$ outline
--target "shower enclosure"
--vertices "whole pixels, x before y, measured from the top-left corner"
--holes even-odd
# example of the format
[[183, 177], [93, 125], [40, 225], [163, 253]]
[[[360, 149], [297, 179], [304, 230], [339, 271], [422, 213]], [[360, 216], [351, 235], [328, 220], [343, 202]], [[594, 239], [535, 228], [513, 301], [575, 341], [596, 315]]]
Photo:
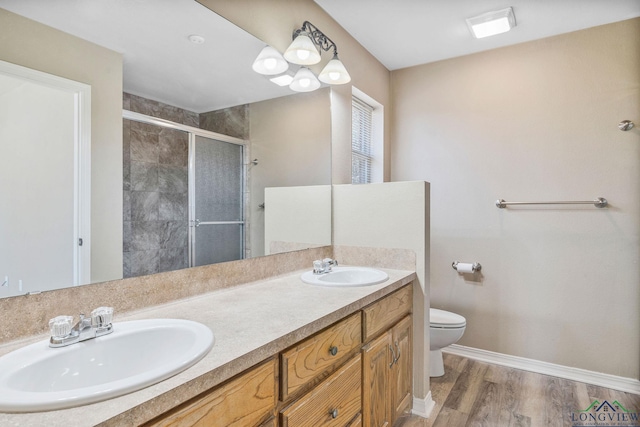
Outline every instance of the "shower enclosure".
[[124, 110], [125, 147], [124, 178], [124, 278], [245, 258], [245, 192], [246, 182], [245, 141], [192, 127]]
[[244, 251], [244, 233], [243, 196], [244, 192], [243, 165], [243, 146], [197, 135], [192, 135], [190, 147], [190, 165], [189, 172], [190, 184], [189, 201], [190, 231], [189, 236], [190, 266], [197, 266], [242, 259]]

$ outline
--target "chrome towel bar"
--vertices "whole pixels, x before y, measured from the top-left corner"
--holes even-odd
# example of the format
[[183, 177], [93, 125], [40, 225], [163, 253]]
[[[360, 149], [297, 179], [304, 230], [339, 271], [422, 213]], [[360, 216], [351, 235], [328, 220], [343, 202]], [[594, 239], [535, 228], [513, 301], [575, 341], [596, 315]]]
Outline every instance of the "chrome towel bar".
[[510, 205], [546, 205], [569, 204], [592, 204], [598, 208], [602, 208], [607, 207], [608, 201], [602, 197], [596, 198], [598, 199], [587, 201], [550, 201], [528, 202], [507, 202], [501, 198], [495, 202], [496, 207], [501, 208], [505, 208]]

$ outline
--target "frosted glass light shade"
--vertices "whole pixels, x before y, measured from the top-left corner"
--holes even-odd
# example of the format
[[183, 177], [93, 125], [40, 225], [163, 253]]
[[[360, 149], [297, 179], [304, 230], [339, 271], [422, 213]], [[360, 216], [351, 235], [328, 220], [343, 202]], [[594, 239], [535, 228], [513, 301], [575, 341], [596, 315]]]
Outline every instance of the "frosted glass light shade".
[[316, 64], [321, 61], [321, 57], [316, 46], [307, 33], [303, 32], [296, 37], [284, 53], [284, 58], [291, 63], [302, 65], [311, 65]]
[[332, 60], [330, 60], [321, 72], [319, 76], [319, 81], [329, 84], [344, 84], [350, 82], [351, 80], [350, 76], [343, 64], [335, 55]]
[[310, 92], [315, 90], [319, 88], [321, 84], [312, 72], [306, 67], [301, 67], [298, 71], [294, 77], [293, 81], [289, 86], [293, 91], [300, 92]]
[[265, 75], [274, 75], [283, 73], [288, 69], [289, 65], [282, 55], [274, 48], [270, 46], [265, 46], [253, 63], [252, 67], [255, 72]]

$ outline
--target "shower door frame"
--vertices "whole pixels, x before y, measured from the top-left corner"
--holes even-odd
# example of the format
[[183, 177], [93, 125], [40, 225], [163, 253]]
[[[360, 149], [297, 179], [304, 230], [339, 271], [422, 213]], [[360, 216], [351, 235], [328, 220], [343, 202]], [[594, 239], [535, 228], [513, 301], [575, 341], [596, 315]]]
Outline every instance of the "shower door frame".
[[[247, 148], [246, 141], [227, 136], [226, 137], [238, 141], [243, 141], [243, 143], [234, 142], [216, 137], [206, 136], [200, 133], [189, 133], [189, 164], [188, 168], [189, 172], [188, 179], [189, 219], [188, 248], [189, 266], [192, 267], [196, 266], [196, 251], [195, 253], [196, 228], [202, 225], [241, 225], [240, 249], [241, 259], [246, 259], [247, 238], [248, 234], [246, 230], [247, 206], [246, 192], [247, 186]], [[195, 205], [196, 195], [196, 176], [195, 172], [196, 150], [196, 139], [198, 136], [213, 140], [218, 142], [229, 143], [236, 145], [240, 145], [242, 151], [241, 192], [240, 197], [242, 201], [242, 219], [238, 221], [201, 221], [195, 217], [196, 213]], [[210, 132], [210, 134], [221, 135]]]
[[215, 223], [236, 224], [242, 224], [241, 254], [243, 259], [247, 258], [247, 251], [249, 234], [248, 207], [249, 203], [248, 188], [248, 160], [250, 156], [249, 149], [250, 145], [248, 140], [238, 138], [158, 118], [127, 110], [123, 110], [123, 118], [135, 121], [186, 132], [189, 136], [188, 185], [188, 257], [189, 268], [194, 266], [195, 255], [193, 247], [195, 230], [197, 224], [195, 216], [195, 175], [192, 171], [195, 154], [195, 141], [197, 136], [242, 146], [242, 192], [241, 196], [243, 205], [242, 212], [243, 220], [230, 222], [226, 221]]

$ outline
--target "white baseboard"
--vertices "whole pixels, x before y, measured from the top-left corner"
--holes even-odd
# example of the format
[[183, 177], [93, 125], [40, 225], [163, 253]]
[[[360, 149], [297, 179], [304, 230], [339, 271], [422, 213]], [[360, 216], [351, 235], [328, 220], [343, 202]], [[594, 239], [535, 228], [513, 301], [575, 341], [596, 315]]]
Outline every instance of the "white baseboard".
[[425, 418], [429, 418], [430, 415], [435, 405], [435, 401], [432, 398], [431, 392], [430, 390], [424, 399], [413, 397], [413, 403], [412, 414]]
[[443, 352], [449, 353], [485, 362], [509, 367], [586, 383], [626, 392], [636, 394], [640, 394], [640, 381], [635, 379], [623, 377], [576, 368], [564, 366], [546, 362], [479, 349], [454, 344], [443, 349]]

